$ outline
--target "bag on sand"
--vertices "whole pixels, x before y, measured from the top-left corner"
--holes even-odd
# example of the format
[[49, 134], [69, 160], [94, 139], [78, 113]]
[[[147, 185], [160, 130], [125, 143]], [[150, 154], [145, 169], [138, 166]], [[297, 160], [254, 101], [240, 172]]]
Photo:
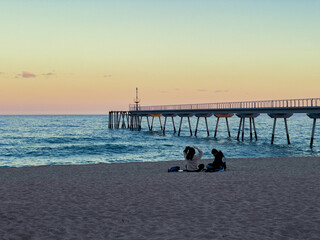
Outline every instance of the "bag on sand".
[[181, 169], [180, 168], [179, 166], [173, 166], [175, 167], [170, 167], [172, 168], [168, 169], [168, 172], [177, 172]]

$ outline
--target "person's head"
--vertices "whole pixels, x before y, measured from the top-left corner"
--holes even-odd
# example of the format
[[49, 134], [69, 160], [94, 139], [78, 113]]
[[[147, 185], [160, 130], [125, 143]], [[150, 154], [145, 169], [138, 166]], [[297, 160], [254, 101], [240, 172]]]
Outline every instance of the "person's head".
[[211, 152], [215, 157], [218, 153], [218, 150], [213, 148]]
[[195, 154], [195, 149], [193, 147], [187, 146], [184, 151], [186, 154], [186, 159], [188, 160], [192, 160]]

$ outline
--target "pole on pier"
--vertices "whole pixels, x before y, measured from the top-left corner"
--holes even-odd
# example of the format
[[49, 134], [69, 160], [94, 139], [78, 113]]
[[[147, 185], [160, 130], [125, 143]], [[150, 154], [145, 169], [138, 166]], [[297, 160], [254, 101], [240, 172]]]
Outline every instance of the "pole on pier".
[[180, 136], [181, 128], [182, 124], [183, 116], [181, 116], [180, 124], [178, 134], [178, 136]]
[[218, 128], [218, 126], [220, 117], [217, 117], [217, 119], [215, 131], [214, 137], [215, 139], [217, 134]]
[[287, 120], [285, 117], [284, 119], [286, 131], [287, 139], [288, 144], [290, 144], [289, 132], [288, 131]]
[[139, 106], [140, 100], [138, 96], [138, 88], [136, 88], [136, 98], [134, 100], [135, 105], [136, 103], [135, 110], [138, 111], [139, 110]]
[[277, 118], [274, 118], [274, 121], [272, 135], [271, 144], [273, 144], [274, 140], [275, 132], [276, 122]]
[[313, 121], [313, 125], [311, 138], [310, 143], [310, 148], [314, 147], [313, 146], [313, 143], [315, 131], [316, 123], [316, 118], [314, 118]]

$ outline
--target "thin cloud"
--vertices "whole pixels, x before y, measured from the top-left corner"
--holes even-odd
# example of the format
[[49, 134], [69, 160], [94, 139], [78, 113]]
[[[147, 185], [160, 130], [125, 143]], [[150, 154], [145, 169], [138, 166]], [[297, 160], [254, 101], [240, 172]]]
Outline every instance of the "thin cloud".
[[49, 73], [45, 73], [41, 75], [48, 76], [52, 76], [57, 74], [50, 72]]
[[113, 76], [110, 74], [106, 75], [105, 75], [102, 77], [109, 78]]
[[22, 77], [25, 78], [34, 78], [37, 76], [35, 74], [28, 72], [22, 72]]
[[170, 92], [163, 90], [165, 91], [160, 91], [160, 93], [165, 94]]
[[206, 89], [197, 89], [198, 92], [205, 92], [209, 90]]
[[226, 93], [230, 91], [228, 90], [216, 90], [213, 92], [218, 93]]

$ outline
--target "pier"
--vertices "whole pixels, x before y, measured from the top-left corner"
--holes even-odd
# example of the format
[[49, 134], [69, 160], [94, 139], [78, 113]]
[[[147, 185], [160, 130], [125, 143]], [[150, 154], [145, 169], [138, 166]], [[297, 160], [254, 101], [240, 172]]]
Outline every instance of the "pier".
[[[314, 139], [316, 124], [316, 120], [320, 118], [320, 98], [295, 99], [277, 100], [255, 101], [230, 102], [214, 103], [191, 104], [173, 105], [143, 106], [139, 104], [140, 100], [136, 95], [135, 104], [129, 104], [129, 111], [113, 111], [109, 112], [109, 128], [128, 128], [132, 130], [141, 130], [141, 125], [143, 118], [147, 118], [148, 128], [152, 132], [155, 118], [159, 119], [160, 128], [165, 135], [167, 119], [171, 119], [173, 125], [174, 133], [176, 133], [176, 126], [174, 120], [176, 116], [180, 117], [180, 122], [178, 132], [178, 137], [180, 134], [183, 120], [187, 119], [189, 128], [190, 136], [197, 136], [199, 119], [204, 119], [206, 126], [207, 135], [210, 136], [210, 133], [207, 121], [208, 118], [213, 116], [217, 118], [214, 136], [216, 138], [220, 118], [225, 118], [229, 137], [231, 136], [228, 119], [236, 115], [239, 119], [239, 126], [236, 140], [240, 140], [241, 133], [241, 141], [244, 141], [244, 132], [246, 119], [249, 120], [250, 132], [250, 139], [253, 140], [253, 133], [255, 140], [258, 140], [257, 130], [255, 126], [255, 119], [261, 114], [265, 114], [274, 119], [272, 134], [271, 139], [271, 144], [274, 144], [274, 139], [276, 127], [276, 123], [278, 119], [284, 119], [286, 131], [287, 143], [291, 145], [287, 121], [293, 114], [302, 113], [306, 114], [309, 118], [313, 119], [313, 124], [310, 142], [310, 146], [312, 149]], [[193, 132], [190, 120], [191, 117], [197, 117], [197, 124]], [[148, 117], [152, 117], [151, 125]], [[164, 123], [162, 126], [162, 118], [164, 118]]]

